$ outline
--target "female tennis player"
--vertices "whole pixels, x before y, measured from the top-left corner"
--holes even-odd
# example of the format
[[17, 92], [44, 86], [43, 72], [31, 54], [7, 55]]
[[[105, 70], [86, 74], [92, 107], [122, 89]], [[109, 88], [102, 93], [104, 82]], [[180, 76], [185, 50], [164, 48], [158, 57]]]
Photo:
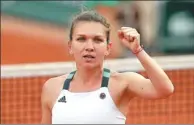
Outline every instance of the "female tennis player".
[[[41, 102], [42, 104], [42, 119], [41, 123], [46, 124], [119, 124], [126, 124], [126, 116], [128, 112], [128, 103], [135, 97], [139, 97], [147, 99], [158, 99], [167, 97], [173, 93], [174, 89], [173, 85], [168, 77], [160, 67], [144, 50], [140, 45], [140, 35], [135, 29], [128, 27], [122, 27], [118, 32], [118, 36], [120, 40], [137, 58], [145, 69], [148, 75], [148, 79], [136, 73], [132, 72], [119, 73], [103, 67], [104, 58], [110, 54], [111, 46], [111, 41], [109, 41], [110, 27], [105, 18], [93, 11], [87, 11], [80, 14], [74, 19], [70, 30], [69, 51], [74, 58], [76, 63], [76, 71], [73, 71], [67, 74], [49, 79], [43, 86]], [[129, 67], [132, 65], [125, 65]]]

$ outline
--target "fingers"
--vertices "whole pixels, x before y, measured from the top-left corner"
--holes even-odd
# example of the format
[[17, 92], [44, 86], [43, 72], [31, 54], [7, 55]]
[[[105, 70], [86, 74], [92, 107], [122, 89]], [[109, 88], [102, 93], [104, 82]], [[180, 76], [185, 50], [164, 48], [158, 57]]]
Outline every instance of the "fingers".
[[135, 35], [132, 36], [131, 34], [127, 34], [125, 35], [122, 31], [118, 31], [118, 35], [120, 39], [125, 39], [130, 42], [134, 41], [136, 37], [135, 36]]
[[119, 38], [129, 40], [127, 41], [132, 42], [136, 39], [137, 39], [138, 36], [139, 38], [139, 34], [136, 29], [129, 27], [121, 27], [121, 30], [118, 31]]
[[132, 28], [124, 28], [126, 29], [122, 29], [120, 30], [126, 33], [128, 32], [131, 33], [138, 33], [136, 29]]
[[128, 29], [133, 29], [135, 28], [129, 27], [121, 27], [121, 30]]

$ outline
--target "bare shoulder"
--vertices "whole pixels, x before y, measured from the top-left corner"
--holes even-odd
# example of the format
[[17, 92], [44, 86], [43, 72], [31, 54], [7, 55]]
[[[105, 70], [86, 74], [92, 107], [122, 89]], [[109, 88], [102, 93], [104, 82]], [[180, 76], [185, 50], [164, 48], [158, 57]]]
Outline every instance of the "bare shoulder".
[[110, 78], [109, 87], [110, 93], [115, 103], [119, 108], [120, 106], [120, 110], [125, 114], [126, 114], [127, 107], [126, 105], [128, 104], [129, 100], [130, 100], [134, 97], [132, 93], [128, 91], [129, 84], [133, 83], [131, 82], [133, 81], [129, 79], [133, 79], [133, 75], [136, 75], [136, 73], [130, 72], [125, 72], [127, 73], [121, 72], [116, 72], [111, 70], [111, 74]]
[[116, 71], [111, 70], [111, 78], [118, 80], [122, 80], [123, 79], [122, 76], [123, 73], [120, 73]]
[[113, 81], [115, 87], [116, 85], [118, 88], [121, 87], [120, 89], [126, 89], [130, 86], [132, 86], [137, 83], [141, 82], [143, 82], [141, 81], [146, 79], [141, 75], [135, 72], [119, 72], [111, 71], [111, 81]]
[[68, 74], [64, 74], [66, 75], [56, 76], [58, 77], [53, 77], [47, 80], [44, 84], [42, 89], [45, 90], [50, 90], [51, 89], [52, 91], [54, 87], [55, 89], [55, 87], [60, 85], [67, 77]]
[[68, 74], [64, 74], [66, 75], [63, 75], [51, 78], [47, 80], [44, 84], [42, 88], [42, 93], [41, 97], [42, 99], [42, 103], [44, 103], [48, 105], [50, 109], [52, 108], [55, 101], [62, 89], [64, 82], [67, 77]]
[[119, 73], [121, 72], [111, 71], [111, 77], [117, 78], [119, 80], [124, 81], [128, 81], [128, 84], [131, 80], [131, 82], [135, 81], [139, 79], [143, 79], [144, 77], [141, 75], [135, 72], [123, 72]]
[[112, 88], [114, 88], [120, 91], [120, 88], [122, 90], [126, 88], [128, 84], [129, 83], [125, 81], [127, 81], [124, 75], [122, 75], [124, 74], [116, 71], [112, 71], [111, 69], [110, 83], [112, 84], [110, 84]]

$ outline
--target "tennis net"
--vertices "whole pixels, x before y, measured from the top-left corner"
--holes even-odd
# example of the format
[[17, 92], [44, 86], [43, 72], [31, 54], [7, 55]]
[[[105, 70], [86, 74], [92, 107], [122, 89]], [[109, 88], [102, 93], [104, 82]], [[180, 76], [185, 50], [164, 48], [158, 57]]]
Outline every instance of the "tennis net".
[[[64, 74], [69, 72], [75, 69], [75, 64], [72, 62], [58, 62], [54, 63], [46, 63], [28, 64], [6, 65], [1, 65], [1, 124], [19, 124], [23, 123], [27, 124], [40, 123], [41, 115], [41, 105], [40, 100], [42, 87], [46, 80], [52, 77]], [[127, 116], [127, 123], [131, 124], [136, 123], [194, 123], [194, 69], [194, 55], [181, 55], [183, 56], [178, 56], [152, 57], [165, 71], [169, 77], [172, 81], [175, 87], [175, 91], [173, 95], [166, 99], [158, 100], [147, 100], [136, 98], [129, 103], [129, 112]], [[120, 59], [106, 60], [103, 66], [119, 72], [132, 71], [137, 72], [147, 77], [145, 71], [136, 58], [128, 58], [124, 59]]]

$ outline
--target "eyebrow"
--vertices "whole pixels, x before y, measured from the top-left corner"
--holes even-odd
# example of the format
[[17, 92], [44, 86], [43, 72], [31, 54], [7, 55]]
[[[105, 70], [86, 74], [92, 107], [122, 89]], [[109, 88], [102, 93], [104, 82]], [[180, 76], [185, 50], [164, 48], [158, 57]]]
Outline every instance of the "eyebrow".
[[102, 35], [92, 35], [80, 34], [75, 35], [78, 36], [84, 36], [84, 37], [88, 36], [92, 37], [90, 36], [95, 37], [105, 37]]

